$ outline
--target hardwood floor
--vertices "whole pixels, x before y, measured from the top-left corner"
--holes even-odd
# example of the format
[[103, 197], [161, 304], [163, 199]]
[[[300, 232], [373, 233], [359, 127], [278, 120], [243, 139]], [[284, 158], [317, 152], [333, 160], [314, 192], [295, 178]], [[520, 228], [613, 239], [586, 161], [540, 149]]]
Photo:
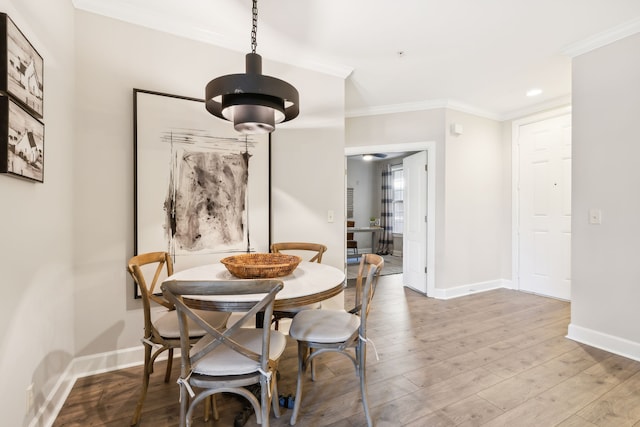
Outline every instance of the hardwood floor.
[[[569, 303], [509, 290], [498, 290], [445, 301], [426, 298], [401, 286], [401, 276], [381, 276], [369, 320], [369, 337], [375, 344], [380, 360], [376, 360], [372, 345], [368, 352], [368, 387], [372, 416], [377, 426], [443, 426], [559, 426], [564, 427], [617, 426], [640, 426], [640, 363], [568, 340], [565, 336], [570, 317]], [[141, 366], [78, 379], [53, 426], [128, 426], [139, 391]], [[348, 427], [365, 425], [358, 386], [351, 362], [343, 357], [327, 355], [317, 360], [317, 382], [306, 381], [298, 426], [314, 426]], [[178, 387], [175, 382], [180, 366], [177, 359], [170, 384], [163, 383], [164, 362], [157, 365], [143, 411], [141, 426], [167, 427], [178, 425]], [[291, 340], [280, 364], [280, 394], [295, 393], [296, 343]], [[204, 423], [200, 410], [194, 426], [230, 426], [242, 403], [234, 396], [224, 395], [219, 401], [221, 420]], [[271, 418], [271, 426], [288, 426], [291, 410], [283, 408], [281, 419]], [[257, 426], [253, 415], [245, 425]]]
[[[381, 275], [401, 274], [403, 270], [403, 258], [400, 256], [388, 255], [384, 255], [385, 264]], [[347, 279], [351, 280], [355, 280], [357, 278], [359, 265], [359, 258], [349, 257], [348, 259], [349, 263], [347, 265]]]

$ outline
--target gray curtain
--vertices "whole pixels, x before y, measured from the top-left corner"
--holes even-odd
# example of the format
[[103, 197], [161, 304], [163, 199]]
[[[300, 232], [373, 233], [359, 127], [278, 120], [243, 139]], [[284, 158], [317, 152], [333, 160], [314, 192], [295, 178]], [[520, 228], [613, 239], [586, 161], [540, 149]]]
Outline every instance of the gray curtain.
[[380, 233], [377, 250], [376, 253], [380, 255], [387, 255], [393, 252], [393, 237], [392, 233], [393, 221], [393, 177], [390, 163], [382, 173], [381, 198], [381, 213], [380, 224], [383, 229]]

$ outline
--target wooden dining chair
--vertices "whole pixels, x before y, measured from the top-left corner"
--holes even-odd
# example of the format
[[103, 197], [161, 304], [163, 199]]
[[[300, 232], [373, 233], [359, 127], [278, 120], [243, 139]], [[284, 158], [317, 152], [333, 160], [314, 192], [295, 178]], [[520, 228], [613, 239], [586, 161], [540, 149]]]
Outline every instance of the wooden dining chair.
[[[353, 232], [347, 232], [346, 235], [346, 242], [347, 252], [349, 249], [353, 249], [355, 255], [358, 255], [358, 244], [357, 240], [355, 240]], [[347, 227], [350, 228], [355, 227], [355, 221], [351, 220], [347, 220]]]
[[[300, 242], [280, 242], [271, 244], [271, 253], [285, 253], [308, 257], [311, 256], [308, 260], [310, 262], [314, 262], [321, 263], [323, 255], [328, 249], [325, 245], [316, 243]], [[287, 310], [275, 310], [273, 313], [272, 323], [274, 323], [275, 329], [278, 330], [280, 320], [286, 318], [293, 318], [300, 310], [315, 309], [320, 308], [320, 303], [307, 305]]]
[[[180, 332], [176, 312], [173, 304], [165, 299], [160, 293], [159, 284], [160, 280], [173, 274], [173, 264], [170, 255], [166, 252], [149, 252], [132, 257], [128, 262], [127, 268], [135, 283], [139, 288], [143, 307], [144, 325], [144, 335], [141, 340], [145, 351], [142, 384], [142, 389], [130, 424], [134, 426], [139, 424], [141, 413], [148, 389], [150, 376], [153, 372], [153, 366], [156, 359], [163, 351], [168, 351], [167, 366], [164, 381], [168, 384], [171, 374], [174, 348], [180, 348]], [[209, 311], [201, 313], [209, 322], [221, 328], [226, 326], [230, 313]], [[194, 343], [205, 334], [205, 330], [194, 325], [190, 330], [191, 335], [190, 342]], [[156, 304], [165, 307], [167, 310], [156, 316], [152, 315], [151, 307]]]
[[323, 309], [302, 311], [294, 317], [288, 334], [298, 342], [298, 374], [294, 407], [290, 422], [291, 426], [296, 423], [302, 400], [302, 390], [303, 378], [307, 368], [314, 359], [322, 354], [329, 352], [336, 352], [345, 355], [351, 359], [356, 369], [356, 373], [359, 378], [363, 406], [368, 427], [373, 425], [369, 410], [366, 386], [366, 346], [367, 342], [366, 323], [377, 281], [384, 264], [383, 258], [375, 254], [363, 254], [360, 264], [358, 279], [356, 283], [356, 290], [355, 306], [350, 310], [329, 310]]
[[[194, 407], [205, 399], [218, 393], [233, 393], [244, 397], [252, 404], [256, 417], [256, 422], [264, 427], [269, 426], [270, 405], [276, 417], [279, 417], [278, 394], [276, 373], [279, 359], [286, 347], [286, 336], [269, 328], [254, 328], [255, 314], [264, 310], [266, 318], [271, 316], [276, 295], [284, 286], [281, 280], [264, 279], [260, 280], [202, 281], [164, 281], [161, 287], [167, 300], [174, 304], [178, 312], [181, 343], [181, 373], [178, 382], [180, 386], [180, 427], [190, 426]], [[194, 307], [204, 308], [202, 299], [221, 297], [215, 309], [244, 314], [238, 321], [225, 330], [209, 323], [197, 313]], [[205, 335], [192, 347], [190, 322], [207, 331]], [[245, 387], [260, 383], [260, 401]]]

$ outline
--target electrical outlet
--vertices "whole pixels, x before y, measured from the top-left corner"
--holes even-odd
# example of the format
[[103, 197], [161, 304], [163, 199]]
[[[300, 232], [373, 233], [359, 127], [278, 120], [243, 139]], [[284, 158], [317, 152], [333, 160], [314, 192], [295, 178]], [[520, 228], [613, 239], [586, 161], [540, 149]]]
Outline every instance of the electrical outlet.
[[32, 383], [27, 387], [26, 392], [26, 412], [29, 413], [32, 411], [34, 404], [34, 392], [33, 390], [34, 384]]

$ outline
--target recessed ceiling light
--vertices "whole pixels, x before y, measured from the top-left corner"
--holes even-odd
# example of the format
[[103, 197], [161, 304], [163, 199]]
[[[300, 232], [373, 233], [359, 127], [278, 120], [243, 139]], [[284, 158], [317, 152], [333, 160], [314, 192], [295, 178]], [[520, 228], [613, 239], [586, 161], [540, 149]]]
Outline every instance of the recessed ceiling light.
[[531, 97], [539, 95], [542, 93], [542, 90], [538, 88], [534, 88], [532, 89], [531, 89], [526, 92], [526, 96]]

